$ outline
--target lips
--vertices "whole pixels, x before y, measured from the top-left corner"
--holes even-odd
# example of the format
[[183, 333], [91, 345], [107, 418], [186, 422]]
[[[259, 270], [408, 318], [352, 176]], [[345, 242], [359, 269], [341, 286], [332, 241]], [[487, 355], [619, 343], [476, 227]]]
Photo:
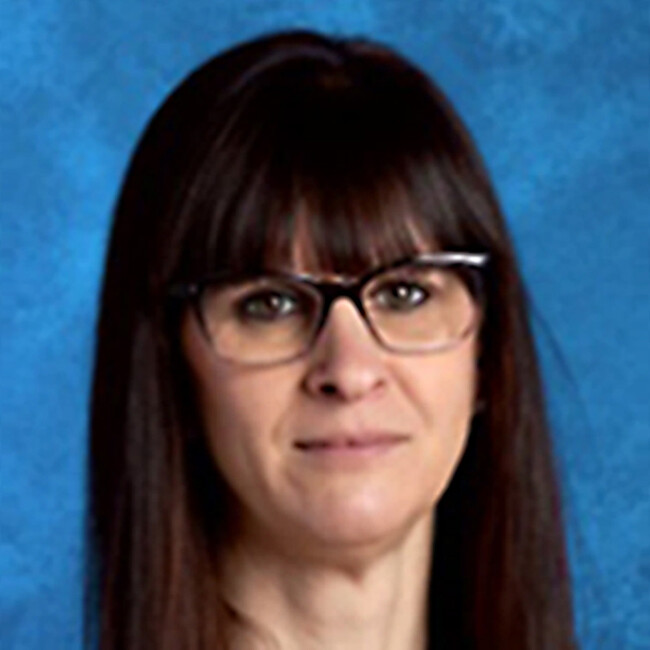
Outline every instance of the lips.
[[308, 451], [329, 450], [351, 448], [367, 448], [389, 446], [407, 440], [408, 436], [404, 434], [389, 432], [366, 431], [364, 432], [342, 433], [333, 433], [311, 439], [299, 440], [294, 443], [295, 447], [301, 450]]

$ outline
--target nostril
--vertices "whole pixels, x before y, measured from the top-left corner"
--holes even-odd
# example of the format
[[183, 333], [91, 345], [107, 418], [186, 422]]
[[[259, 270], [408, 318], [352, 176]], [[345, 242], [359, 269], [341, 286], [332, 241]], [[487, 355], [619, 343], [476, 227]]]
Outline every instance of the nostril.
[[337, 390], [334, 384], [330, 383], [327, 383], [322, 385], [320, 389], [323, 394], [328, 395], [333, 395], [337, 393]]

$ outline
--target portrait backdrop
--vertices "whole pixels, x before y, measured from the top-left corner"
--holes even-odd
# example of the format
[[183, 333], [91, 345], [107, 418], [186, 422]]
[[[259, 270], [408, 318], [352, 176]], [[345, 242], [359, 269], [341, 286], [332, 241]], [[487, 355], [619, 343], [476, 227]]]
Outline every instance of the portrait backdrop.
[[429, 72], [450, 97], [475, 137], [499, 192], [533, 302], [532, 319], [543, 367], [566, 510], [578, 634], [583, 650], [648, 650], [650, 646], [650, 430], [649, 386], [650, 266], [648, 112], [650, 101], [650, 14], [646, 0], [439, 0], [173, 0], [141, 1], [5, 0], [0, 7], [0, 447], [0, 647], [4, 650], [70, 650], [80, 648], [88, 403], [98, 295], [111, 211], [134, 143], [154, 110], [181, 78], [211, 55], [241, 40], [278, 29], [305, 27], [336, 34], [368, 36], [393, 46]]

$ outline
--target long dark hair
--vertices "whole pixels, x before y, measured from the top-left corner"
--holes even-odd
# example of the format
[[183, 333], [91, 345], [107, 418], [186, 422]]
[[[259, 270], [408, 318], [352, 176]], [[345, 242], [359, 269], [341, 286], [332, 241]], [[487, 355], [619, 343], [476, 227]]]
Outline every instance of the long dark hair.
[[228, 647], [227, 626], [246, 623], [220, 596], [213, 565], [214, 549], [225, 533], [232, 500], [205, 447], [187, 369], [178, 346], [179, 313], [171, 307], [166, 292], [173, 281], [198, 279], [219, 269], [251, 270], [288, 258], [301, 214], [323, 269], [357, 273], [376, 261], [414, 252], [413, 226], [443, 250], [488, 251], [491, 260], [485, 277], [486, 309], [481, 338], [479, 394], [486, 406], [474, 417], [464, 455], [436, 511], [435, 545], [429, 595], [429, 644], [451, 649], [563, 650], [576, 647], [560, 494], [537, 359], [528, 317], [528, 300], [504, 220], [486, 172], [469, 135], [443, 94], [422, 72], [384, 46], [361, 39], [331, 38], [301, 30], [262, 37], [218, 55], [191, 74], [168, 98], [150, 122], [132, 158], [115, 211], [101, 299], [91, 411], [89, 535], [86, 636], [89, 646], [98, 641], [100, 650], [211, 650]]

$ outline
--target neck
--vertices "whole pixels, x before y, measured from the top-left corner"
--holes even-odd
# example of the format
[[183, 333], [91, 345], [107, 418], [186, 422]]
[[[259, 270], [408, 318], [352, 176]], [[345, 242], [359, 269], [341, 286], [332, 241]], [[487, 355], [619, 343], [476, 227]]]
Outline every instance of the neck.
[[231, 632], [232, 650], [260, 650], [270, 648], [287, 650], [425, 650], [427, 639], [427, 592], [432, 557], [433, 521], [431, 514], [417, 521], [398, 545], [374, 555], [365, 553], [356, 560], [349, 553], [344, 563], [285, 555], [252, 538], [240, 539], [222, 552], [220, 584], [225, 599], [248, 625], [239, 625]]

